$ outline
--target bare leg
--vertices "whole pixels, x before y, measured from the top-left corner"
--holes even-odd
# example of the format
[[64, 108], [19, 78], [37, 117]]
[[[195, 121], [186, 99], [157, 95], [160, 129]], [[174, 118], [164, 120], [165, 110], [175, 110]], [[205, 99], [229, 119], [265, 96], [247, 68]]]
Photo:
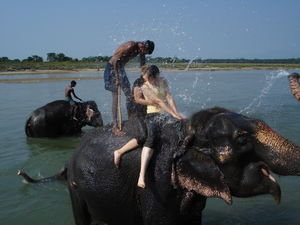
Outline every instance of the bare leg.
[[149, 163], [153, 153], [153, 149], [144, 146], [142, 150], [141, 161], [141, 167], [138, 182], [137, 186], [143, 188], [147, 187], [146, 186], [145, 181], [145, 177], [146, 171], [148, 167]]
[[73, 120], [77, 120], [75, 121], [79, 120], [76, 118], [77, 109], [77, 105], [75, 104], [72, 106], [73, 108], [72, 112], [73, 116]]
[[129, 140], [126, 144], [121, 147], [121, 148], [114, 151], [114, 163], [117, 168], [119, 168], [120, 160], [121, 160], [121, 156], [125, 153], [139, 146], [138, 145], [137, 139], [133, 138], [134, 139]]
[[118, 100], [118, 96], [117, 92], [112, 92], [112, 114], [113, 126], [112, 131], [115, 135], [120, 136], [124, 136], [125, 134], [126, 133], [122, 131], [118, 128], [117, 121], [117, 112]]

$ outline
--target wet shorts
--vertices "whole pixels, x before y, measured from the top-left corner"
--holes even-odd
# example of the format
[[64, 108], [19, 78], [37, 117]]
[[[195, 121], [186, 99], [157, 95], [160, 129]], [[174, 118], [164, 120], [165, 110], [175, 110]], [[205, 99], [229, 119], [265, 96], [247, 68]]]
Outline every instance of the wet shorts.
[[70, 97], [66, 96], [65, 99], [67, 101], [72, 105], [76, 104], [75, 103], [75, 101]]
[[[112, 64], [108, 63], [105, 68], [104, 75], [104, 77], [105, 89], [112, 92], [117, 92], [117, 88], [115, 84], [116, 82], [116, 75]], [[120, 82], [123, 90], [124, 89], [130, 89], [130, 83], [126, 74], [124, 67], [121, 67], [120, 70]]]

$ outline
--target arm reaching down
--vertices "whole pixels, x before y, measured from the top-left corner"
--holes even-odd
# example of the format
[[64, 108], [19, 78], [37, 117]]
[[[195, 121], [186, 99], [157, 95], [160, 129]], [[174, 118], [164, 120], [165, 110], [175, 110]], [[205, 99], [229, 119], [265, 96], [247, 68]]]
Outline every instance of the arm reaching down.
[[181, 119], [181, 117], [176, 114], [171, 108], [152, 91], [148, 86], [144, 85], [143, 85], [141, 89], [143, 94], [146, 98], [147, 99], [151, 102], [158, 107], [162, 109], [166, 112], [173, 116], [174, 118]]

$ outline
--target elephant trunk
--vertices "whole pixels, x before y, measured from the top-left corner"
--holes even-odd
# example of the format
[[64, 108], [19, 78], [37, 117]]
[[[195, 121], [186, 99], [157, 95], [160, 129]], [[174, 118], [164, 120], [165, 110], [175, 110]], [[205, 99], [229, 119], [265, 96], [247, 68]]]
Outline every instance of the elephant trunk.
[[280, 135], [263, 122], [261, 121], [256, 121], [256, 130], [255, 134], [257, 141], [258, 139], [257, 145], [255, 149], [257, 155], [266, 162], [272, 171], [280, 175], [300, 175], [300, 147], [294, 144]]
[[289, 84], [291, 91], [295, 98], [299, 101], [300, 101], [300, 86], [299, 79], [300, 77], [298, 73], [293, 73], [288, 76]]

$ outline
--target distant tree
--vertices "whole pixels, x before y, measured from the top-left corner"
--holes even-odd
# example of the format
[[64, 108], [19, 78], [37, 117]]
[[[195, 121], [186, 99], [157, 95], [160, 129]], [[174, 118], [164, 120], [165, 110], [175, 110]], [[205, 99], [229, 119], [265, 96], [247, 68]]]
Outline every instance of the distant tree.
[[59, 53], [58, 55], [57, 53], [57, 61], [61, 62], [64, 61], [65, 61], [65, 55], [63, 53]]
[[47, 61], [49, 62], [53, 62], [57, 61], [57, 57], [56, 53], [47, 53]]
[[6, 62], [10, 61], [8, 57], [0, 57], [0, 62]]
[[22, 62], [33, 62], [33, 60], [34, 62], [33, 57], [30, 56], [28, 57], [27, 58], [22, 60]]
[[64, 53], [60, 53], [58, 54], [57, 55], [57, 61], [61, 62], [66, 61], [70, 61], [73, 59], [70, 57], [65, 56], [65, 54]]
[[43, 58], [37, 55], [33, 55], [32, 57], [34, 62], [43, 62]]

